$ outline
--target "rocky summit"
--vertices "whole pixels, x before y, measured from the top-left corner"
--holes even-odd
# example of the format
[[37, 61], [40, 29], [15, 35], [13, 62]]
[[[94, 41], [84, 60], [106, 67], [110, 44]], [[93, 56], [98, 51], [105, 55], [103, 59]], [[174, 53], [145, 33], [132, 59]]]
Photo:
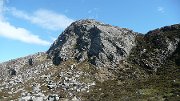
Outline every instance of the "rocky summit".
[[80, 62], [87, 60], [92, 64], [96, 66], [97, 67], [110, 67], [112, 68], [122, 60], [127, 58], [129, 55], [132, 48], [136, 45], [135, 40], [137, 33], [136, 33], [131, 30], [130, 30], [123, 28], [116, 27], [106, 24], [101, 23], [94, 20], [80, 20], [82, 21], [77, 21], [71, 24], [59, 37], [53, 44], [47, 52], [47, 54], [53, 58], [53, 63], [57, 65], [58, 65], [63, 61], [72, 58]]
[[79, 20], [74, 22], [62, 32], [57, 39], [46, 52], [41, 52], [31, 55], [8, 61], [0, 64], [0, 101], [178, 101], [180, 98], [180, 24], [176, 24], [149, 31], [147, 34], [143, 34], [135, 32], [126, 28], [121, 28], [102, 23], [91, 19], [86, 19], [84, 20]]

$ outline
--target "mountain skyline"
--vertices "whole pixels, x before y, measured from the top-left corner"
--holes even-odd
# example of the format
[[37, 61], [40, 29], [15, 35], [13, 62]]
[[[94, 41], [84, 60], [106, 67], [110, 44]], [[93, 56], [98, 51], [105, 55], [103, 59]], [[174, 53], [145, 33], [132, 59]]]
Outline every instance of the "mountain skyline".
[[17, 0], [0, 0], [0, 45], [1, 49], [0, 56], [0, 62], [2, 62], [19, 57], [21, 57], [43, 51], [47, 51], [51, 44], [62, 31], [74, 21], [80, 19], [88, 19], [86, 18], [94, 19], [117, 26], [131, 29], [135, 31], [135, 32], [146, 33], [147, 31], [167, 25], [175, 24], [180, 22], [180, 16], [178, 11], [180, 2], [177, 0], [165, 0], [167, 1], [159, 0], [155, 0], [147, 1], [141, 0], [137, 1], [125, 0], [119, 1], [115, 0], [113, 1], [91, 0], [92, 1], [80, 0], [76, 1], [70, 0], [62, 0], [60, 1], [56, 0], [53, 2], [50, 0], [39, 0], [37, 1], [33, 0], [29, 1]]
[[152, 30], [145, 34], [135, 32], [126, 28], [122, 28], [90, 19], [84, 19], [75, 21], [60, 34], [48, 50], [47, 52], [39, 52], [25, 57], [19, 58], [2, 63], [0, 63], [0, 100], [3, 101], [74, 101], [122, 101], [126, 100], [133, 101], [177, 101], [180, 97], [179, 87], [180, 83], [180, 24], [176, 24], [159, 28]]

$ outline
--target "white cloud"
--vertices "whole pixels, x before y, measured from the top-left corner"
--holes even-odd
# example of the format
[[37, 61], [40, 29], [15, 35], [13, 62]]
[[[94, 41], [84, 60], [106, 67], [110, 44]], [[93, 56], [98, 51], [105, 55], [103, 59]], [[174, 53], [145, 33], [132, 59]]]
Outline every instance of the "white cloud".
[[39, 38], [40, 37], [31, 33], [31, 32], [24, 28], [18, 27], [16, 27], [11, 24], [4, 19], [3, 12], [5, 8], [4, 9], [4, 4], [5, 0], [0, 0], [0, 37], [5, 37], [10, 39], [17, 40], [28, 43], [42, 45], [50, 45], [50, 42], [47, 41]]
[[52, 30], [63, 30], [73, 22], [73, 20], [69, 18], [62, 14], [57, 13], [49, 10], [41, 9], [36, 11], [31, 14], [20, 10], [17, 10], [16, 8], [12, 8], [8, 10], [15, 16], [19, 18], [21, 18], [29, 21], [34, 24], [38, 25], [44, 28]]
[[50, 45], [50, 42], [40, 39], [39, 36], [35, 35], [34, 35], [30, 32], [27, 30], [23, 28], [19, 28], [14, 26], [7, 22], [0, 21], [0, 29], [1, 27], [0, 32], [0, 36], [1, 36], [12, 39], [17, 40], [28, 43], [42, 45]]
[[27, 43], [42, 45], [50, 45], [50, 42], [47, 41], [40, 38], [39, 37], [39, 36], [33, 34], [29, 31], [27, 29], [19, 27], [16, 27], [5, 20], [3, 14], [5, 8], [4, 5], [5, 1], [8, 2], [8, 0], [0, 0], [0, 37], [5, 37], [11, 39], [16, 40]]
[[162, 13], [165, 13], [164, 7], [158, 7], [157, 10], [158, 11]]
[[[41, 9], [36, 11], [31, 14], [32, 13], [23, 12], [25, 11], [18, 10], [15, 8], [6, 8], [8, 7], [4, 6], [4, 3], [8, 1], [9, 0], [0, 0], [0, 37], [5, 37], [10, 39], [17, 40], [23, 42], [32, 44], [45, 45], [50, 45], [50, 42], [42, 39], [37, 35], [31, 33], [33, 32], [27, 30], [27, 29], [21, 27], [17, 27], [13, 25], [9, 22], [5, 20], [3, 14], [4, 10], [8, 11], [9, 12], [16, 17], [23, 19], [24, 19], [31, 22], [32, 23], [51, 30], [62, 30], [66, 28], [69, 24], [73, 22], [73, 20], [69, 18], [62, 14], [57, 13], [52, 11]], [[52, 38], [50, 39], [54, 40], [54, 38]]]

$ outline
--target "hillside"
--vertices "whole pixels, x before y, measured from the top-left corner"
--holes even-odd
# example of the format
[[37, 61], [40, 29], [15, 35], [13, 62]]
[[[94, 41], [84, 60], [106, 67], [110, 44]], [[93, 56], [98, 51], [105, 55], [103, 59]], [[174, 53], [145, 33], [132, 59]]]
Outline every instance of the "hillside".
[[121, 28], [89, 19], [85, 20], [79, 20], [74, 22], [68, 27], [64, 31], [51, 46], [47, 51], [24, 57], [8, 61], [0, 64], [0, 101], [11, 101], [9, 100], [18, 101], [127, 101], [177, 101], [180, 99], [180, 29], [180, 24], [177, 24], [160, 28], [150, 31], [146, 35], [135, 32], [126, 28]]

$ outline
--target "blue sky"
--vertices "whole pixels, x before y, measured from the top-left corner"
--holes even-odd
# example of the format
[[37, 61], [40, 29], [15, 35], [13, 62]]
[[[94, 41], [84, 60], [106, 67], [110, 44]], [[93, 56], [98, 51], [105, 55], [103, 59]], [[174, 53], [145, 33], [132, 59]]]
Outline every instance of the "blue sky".
[[131, 29], [137, 32], [145, 33], [150, 30], [167, 25], [175, 24], [180, 23], [180, 0], [0, 0], [0, 62], [1, 62], [39, 52], [46, 51], [54, 41], [69, 24], [76, 20], [89, 18], [104, 22], [112, 25]]

